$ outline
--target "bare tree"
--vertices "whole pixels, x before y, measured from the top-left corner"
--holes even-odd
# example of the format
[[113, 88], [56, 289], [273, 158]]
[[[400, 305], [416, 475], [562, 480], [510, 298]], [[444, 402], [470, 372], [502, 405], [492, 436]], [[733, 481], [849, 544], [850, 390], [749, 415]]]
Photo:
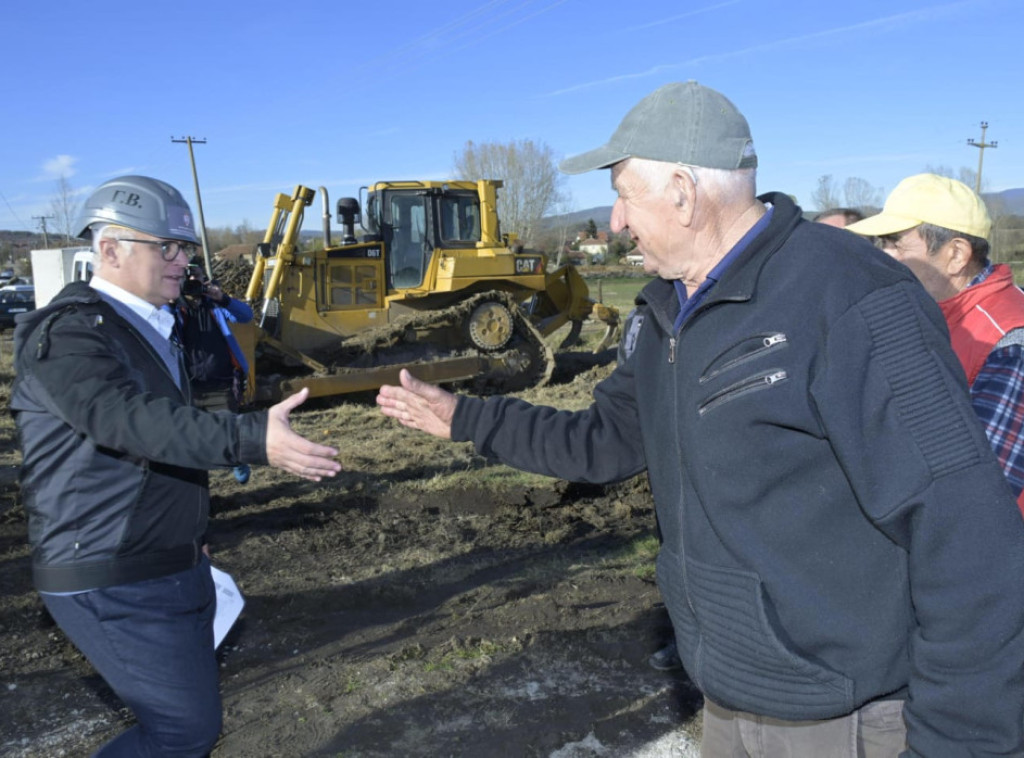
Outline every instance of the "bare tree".
[[845, 200], [845, 205], [850, 208], [873, 208], [881, 205], [884, 194], [882, 190], [873, 186], [866, 180], [860, 177], [849, 177], [844, 181], [843, 189]]
[[[977, 171], [967, 167], [961, 167], [958, 172], [957, 178], [964, 184], [973, 189], [976, 185], [977, 181]], [[985, 191], [987, 183], [983, 177], [981, 184], [981, 192]]]
[[66, 176], [62, 174], [56, 184], [56, 194], [51, 200], [51, 212], [56, 221], [57, 231], [63, 235], [65, 240], [65, 246], [70, 246], [71, 239], [80, 231], [72, 228], [77, 218], [79, 202], [76, 198], [76, 193]]
[[[927, 173], [932, 173], [949, 178], [958, 180], [972, 189], [975, 187], [977, 176], [976, 170], [966, 167], [961, 167], [957, 170], [945, 165], [934, 166], [929, 165], [923, 170]], [[982, 186], [984, 192], [986, 182], [983, 179]]]
[[944, 165], [936, 165], [928, 164], [924, 169], [924, 173], [930, 173], [949, 178], [954, 178], [954, 171], [950, 166]]
[[635, 246], [627, 230], [627, 232], [612, 235], [609, 244], [609, 252], [613, 260], [620, 258], [628, 254]]
[[841, 205], [838, 189], [833, 184], [833, 179], [832, 175], [823, 175], [818, 178], [818, 185], [811, 195], [811, 203], [818, 210], [825, 210], [836, 207]]
[[558, 204], [564, 179], [557, 169], [552, 151], [548, 146], [527, 139], [505, 143], [481, 143], [467, 142], [461, 154], [455, 156], [454, 172], [461, 178], [470, 180], [499, 179], [505, 182], [498, 196], [498, 211], [503, 231], [516, 234], [525, 245], [532, 242], [539, 229], [540, 220]]
[[571, 193], [566, 189], [560, 196], [553, 209], [557, 218], [556, 233], [555, 260], [556, 265], [560, 266], [567, 263], [567, 244], [569, 232], [570, 218], [574, 203]]
[[243, 219], [242, 222], [235, 227], [234, 233], [238, 243], [245, 244], [255, 244], [262, 241], [264, 237], [264, 230], [253, 226], [251, 222], [247, 219]]

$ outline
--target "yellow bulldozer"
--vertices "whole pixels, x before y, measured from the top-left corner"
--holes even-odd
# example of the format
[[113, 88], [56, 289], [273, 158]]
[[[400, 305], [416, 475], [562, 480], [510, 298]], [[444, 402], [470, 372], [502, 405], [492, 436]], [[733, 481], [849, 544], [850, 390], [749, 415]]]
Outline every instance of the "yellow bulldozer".
[[[548, 381], [555, 359], [544, 338], [569, 324], [562, 348], [575, 342], [585, 319], [597, 318], [606, 328], [597, 350], [606, 348], [617, 335], [618, 311], [591, 300], [586, 283], [571, 265], [549, 272], [544, 254], [517, 251], [516, 240], [500, 231], [496, 200], [501, 180], [474, 181], [382, 181], [360, 190], [360, 198], [340, 198], [335, 211], [344, 234], [339, 245], [332, 241], [330, 207], [326, 189], [319, 187], [323, 204], [323, 245], [309, 251], [301, 249], [300, 234], [305, 209], [312, 204], [318, 191], [299, 185], [291, 195], [278, 194], [264, 240], [257, 247], [254, 267], [245, 297], [258, 315], [252, 325], [236, 325], [235, 333], [249, 358], [248, 401], [260, 404], [272, 402], [308, 386], [312, 397], [373, 390], [386, 383], [396, 383], [399, 370], [407, 367], [419, 378], [434, 383], [458, 383], [480, 393], [513, 391]], [[357, 240], [355, 229], [357, 222], [364, 234]]]

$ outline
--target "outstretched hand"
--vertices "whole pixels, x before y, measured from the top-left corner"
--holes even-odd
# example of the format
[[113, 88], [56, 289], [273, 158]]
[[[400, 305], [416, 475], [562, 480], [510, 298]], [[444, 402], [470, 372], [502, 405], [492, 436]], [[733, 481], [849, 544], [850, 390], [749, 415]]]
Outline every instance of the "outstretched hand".
[[271, 407], [268, 412], [266, 443], [267, 458], [270, 465], [313, 481], [320, 481], [323, 476], [332, 477], [342, 468], [334, 458], [338, 455], [336, 449], [315, 443], [294, 432], [290, 425], [289, 414], [308, 397], [308, 388], [302, 390]]
[[407, 370], [402, 369], [399, 376], [401, 386], [385, 385], [380, 388], [376, 401], [385, 415], [396, 419], [405, 426], [423, 431], [444, 439], [451, 439], [451, 426], [457, 402], [456, 396], [435, 386], [417, 379]]

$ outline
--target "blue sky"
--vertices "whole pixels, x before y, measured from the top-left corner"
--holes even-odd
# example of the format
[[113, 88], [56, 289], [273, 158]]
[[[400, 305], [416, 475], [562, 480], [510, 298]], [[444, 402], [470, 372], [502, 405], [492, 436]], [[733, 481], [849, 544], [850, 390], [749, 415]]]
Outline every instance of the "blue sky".
[[[194, 149], [207, 226], [266, 225], [276, 192], [290, 193], [297, 183], [328, 188], [332, 202], [377, 179], [446, 179], [465, 141], [494, 142], [529, 139], [544, 143], [562, 158], [604, 143], [631, 106], [665, 82], [694, 79], [724, 92], [749, 119], [760, 161], [758, 189], [788, 191], [807, 207], [820, 175], [831, 174], [838, 184], [855, 175], [888, 192], [901, 178], [933, 166], [977, 168], [979, 152], [965, 141], [981, 138], [980, 121], [989, 122], [983, 174], [987, 192], [1024, 186], [1024, 4], [1018, 0], [860, 0], [855, 3], [800, 2], [770, 3], [759, 0], [471, 0], [367, 2], [208, 2], [147, 0], [131, 3], [16, 2], [6, 11], [0, 96], [5, 107], [0, 145], [0, 229], [37, 229], [36, 216], [49, 214], [60, 175], [79, 193], [126, 172], [164, 178], [195, 200], [187, 147], [170, 140], [187, 136], [208, 140]], [[607, 170], [567, 179], [574, 210], [612, 203]], [[320, 228], [320, 202], [307, 212], [305, 228]]]

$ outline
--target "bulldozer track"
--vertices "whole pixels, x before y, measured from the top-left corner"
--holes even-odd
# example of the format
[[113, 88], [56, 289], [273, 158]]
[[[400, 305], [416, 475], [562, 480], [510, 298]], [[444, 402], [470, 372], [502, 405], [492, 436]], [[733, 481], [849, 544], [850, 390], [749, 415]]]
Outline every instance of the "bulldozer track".
[[[316, 356], [333, 373], [397, 364], [413, 364], [408, 367], [415, 372], [415, 363], [427, 363], [450, 357], [460, 357], [485, 354], [492, 359], [501, 359], [507, 366], [459, 384], [478, 394], [491, 394], [515, 391], [545, 384], [550, 379], [554, 366], [553, 353], [510, 293], [493, 290], [479, 293], [446, 308], [403, 316], [389, 325], [360, 333], [346, 340], [333, 349]], [[478, 306], [489, 301], [502, 303], [512, 315], [514, 334], [508, 345], [499, 350], [485, 353], [471, 344], [466, 327], [470, 315]], [[447, 334], [447, 339], [438, 340], [437, 335]]]

